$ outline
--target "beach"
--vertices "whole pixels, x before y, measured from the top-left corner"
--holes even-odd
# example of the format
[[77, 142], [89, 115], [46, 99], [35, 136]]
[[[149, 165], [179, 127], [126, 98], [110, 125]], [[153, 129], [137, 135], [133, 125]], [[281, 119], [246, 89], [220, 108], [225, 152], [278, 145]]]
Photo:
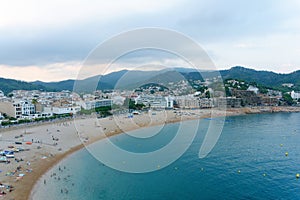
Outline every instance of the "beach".
[[7, 150], [9, 146], [18, 147], [24, 150], [15, 153], [15, 158], [10, 158], [10, 163], [0, 163], [0, 180], [3, 185], [12, 185], [14, 190], [1, 197], [0, 199], [30, 199], [31, 192], [34, 186], [41, 176], [65, 157], [87, 145], [106, 137], [145, 127], [177, 122], [185, 120], [191, 120], [205, 118], [262, 113], [285, 112], [300, 112], [300, 107], [254, 107], [250, 108], [236, 108], [224, 110], [212, 109], [182, 110], [172, 110], [154, 111], [147, 113], [142, 113], [138, 115], [129, 116], [126, 114], [99, 119], [95, 116], [80, 116], [70, 121], [56, 122], [51, 124], [47, 124], [19, 129], [7, 130], [1, 133], [0, 148]]

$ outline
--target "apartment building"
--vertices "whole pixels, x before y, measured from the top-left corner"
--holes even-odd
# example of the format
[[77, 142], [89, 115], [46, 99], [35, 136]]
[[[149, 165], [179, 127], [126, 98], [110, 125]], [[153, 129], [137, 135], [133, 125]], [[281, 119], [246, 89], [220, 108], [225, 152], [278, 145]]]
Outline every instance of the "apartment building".
[[11, 117], [18, 118], [16, 119], [21, 118], [22, 114], [22, 105], [20, 101], [3, 101], [5, 102], [0, 102], [0, 112], [4, 113]]
[[175, 99], [175, 101], [178, 106], [179, 107], [185, 109], [189, 109], [200, 108], [200, 99], [197, 97], [187, 95], [185, 96], [177, 96]]

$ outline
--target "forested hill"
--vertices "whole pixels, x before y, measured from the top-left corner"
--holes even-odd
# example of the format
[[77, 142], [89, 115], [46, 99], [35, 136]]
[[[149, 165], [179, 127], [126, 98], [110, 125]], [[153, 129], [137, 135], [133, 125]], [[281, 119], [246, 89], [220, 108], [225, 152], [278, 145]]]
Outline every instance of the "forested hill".
[[[269, 71], [258, 71], [251, 69], [237, 66], [227, 70], [221, 70], [220, 73], [213, 71], [202, 71], [199, 74], [197, 70], [186, 68], [181, 68], [165, 69], [158, 71], [142, 71], [132, 70], [134, 71], [125, 70], [114, 72], [104, 75], [99, 75], [82, 80], [76, 81], [81, 85], [80, 92], [90, 92], [96, 89], [112, 89], [116, 88], [125, 89], [133, 89], [133, 88], [144, 84], [156, 82], [176, 82], [184, 79], [189, 80], [193, 79], [196, 80], [203, 80], [202, 75], [205, 77], [213, 77], [221, 75], [224, 80], [229, 79], [237, 79], [246, 81], [249, 83], [254, 82], [267, 87], [283, 90], [291, 90], [291, 89], [300, 91], [300, 70], [287, 74], [281, 74]], [[40, 81], [30, 82], [21, 81], [10, 79], [0, 78], [0, 90], [7, 94], [13, 90], [34, 90], [55, 91], [68, 90], [72, 91], [74, 86], [75, 80], [65, 80], [57, 82], [44, 82]], [[293, 88], [285, 88], [281, 85], [285, 83], [291, 83], [295, 85]], [[90, 86], [95, 85], [95, 88]]]
[[274, 88], [281, 88], [283, 83], [291, 83], [295, 85], [294, 89], [299, 91], [300, 87], [300, 70], [296, 71], [292, 73], [286, 74], [275, 73], [270, 71], [257, 71], [252, 69], [241, 67], [234, 67], [228, 70], [224, 70], [220, 71], [221, 76], [222, 75], [223, 79], [239, 79], [244, 80], [248, 82], [255, 82], [261, 85], [262, 85]]
[[28, 82], [11, 79], [0, 78], [0, 90], [1, 90], [6, 94], [14, 90], [21, 90], [19, 89], [26, 90], [48, 90], [47, 88], [41, 85], [36, 85]]

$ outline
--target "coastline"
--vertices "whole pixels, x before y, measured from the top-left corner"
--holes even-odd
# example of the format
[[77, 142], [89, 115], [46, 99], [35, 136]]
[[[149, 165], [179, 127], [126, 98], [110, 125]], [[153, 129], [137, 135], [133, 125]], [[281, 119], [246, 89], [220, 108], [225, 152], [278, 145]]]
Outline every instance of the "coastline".
[[[16, 190], [8, 194], [3, 198], [20, 200], [29, 199], [33, 191], [35, 184], [40, 180], [41, 176], [66, 157], [87, 145], [91, 144], [104, 138], [140, 128], [158, 125], [162, 125], [166, 123], [174, 123], [186, 120], [192, 120], [213, 117], [219, 117], [265, 113], [288, 112], [300, 112], [300, 107], [253, 107], [251, 108], [238, 108], [228, 109], [225, 111], [215, 109], [195, 110], [179, 110], [175, 114], [173, 110], [163, 112], [159, 112], [149, 116], [145, 114], [134, 117], [134, 123], [132, 123], [133, 119], [127, 118], [127, 116], [121, 115], [113, 119], [111, 118], [105, 118], [98, 120], [95, 118], [77, 119], [73, 122], [59, 122], [55, 124], [48, 124], [35, 127], [27, 127], [29, 131], [33, 133], [28, 135], [43, 138], [43, 143], [34, 143], [32, 147], [37, 147], [37, 145], [42, 145], [42, 151], [34, 149], [30, 150], [31, 155], [26, 158], [32, 161], [30, 167], [34, 172], [26, 174], [21, 180], [14, 182], [14, 177], [6, 177], [3, 182], [8, 182], [12, 183]], [[53, 136], [60, 135], [59, 146], [48, 146], [44, 144], [45, 139], [50, 138], [49, 133], [51, 131]], [[2, 132], [3, 135], [8, 135], [13, 132], [12, 136], [16, 135], [19, 130], [11, 130], [6, 132]], [[48, 155], [46, 159], [39, 159], [43, 156]], [[211, 116], [211, 111], [213, 110], [215, 115]], [[58, 151], [57, 147], [62, 148], [62, 150]], [[66, 137], [60, 136], [66, 133]], [[49, 155], [53, 153], [53, 157]]]

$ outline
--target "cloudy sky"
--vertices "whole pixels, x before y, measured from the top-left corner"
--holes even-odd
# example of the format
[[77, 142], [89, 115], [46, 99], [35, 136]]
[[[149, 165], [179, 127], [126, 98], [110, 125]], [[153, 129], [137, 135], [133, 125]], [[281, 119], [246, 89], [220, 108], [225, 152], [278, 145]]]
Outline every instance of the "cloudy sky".
[[[281, 0], [257, 0], [251, 1], [229, 0], [152, 0], [148, 1], [134, 0], [89, 1], [81, 0], [46, 0], [42, 1], [36, 0], [10, 0], [0, 2], [0, 77], [12, 78], [29, 81], [39, 80], [48, 81], [55, 81], [77, 77], [78, 72], [87, 56], [100, 44], [117, 34], [134, 29], [146, 27], [155, 27], [175, 30], [195, 40], [208, 54], [218, 69], [225, 69], [238, 65], [261, 70], [269, 70], [284, 73], [288, 73], [300, 69], [300, 1], [294, 0], [285, 1]], [[132, 60], [136, 57], [132, 57], [126, 61]], [[142, 54], [135, 58], [140, 59]]]

